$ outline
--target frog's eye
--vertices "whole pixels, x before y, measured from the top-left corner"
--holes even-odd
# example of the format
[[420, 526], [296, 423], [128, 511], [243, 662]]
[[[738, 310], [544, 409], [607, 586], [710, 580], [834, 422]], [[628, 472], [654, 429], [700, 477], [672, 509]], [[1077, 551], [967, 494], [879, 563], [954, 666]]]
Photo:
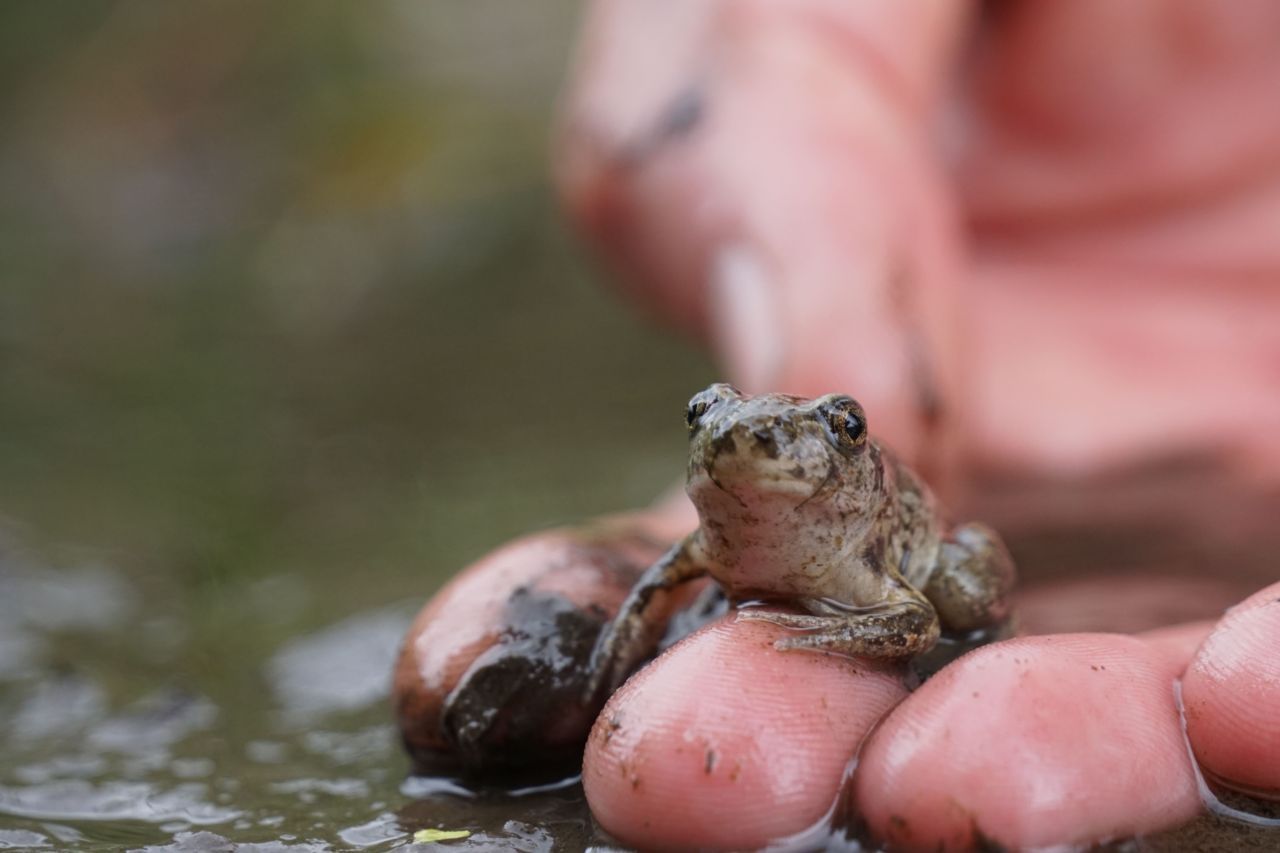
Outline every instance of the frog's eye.
[[702, 417], [710, 407], [710, 403], [704, 399], [694, 399], [689, 405], [686, 414], [686, 420], [688, 427], [691, 431], [695, 430]]
[[846, 410], [841, 420], [840, 429], [843, 438], [855, 444], [865, 440], [867, 431], [865, 419], [857, 413], [851, 410]]
[[867, 423], [859, 405], [850, 398], [838, 398], [824, 407], [826, 417], [832, 433], [841, 447], [856, 448], [861, 446], [867, 438]]
[[740, 393], [730, 385], [723, 383], [715, 383], [697, 394], [690, 400], [686, 413], [686, 421], [691, 433], [696, 431], [702, 418], [713, 406], [724, 401], [740, 398]]

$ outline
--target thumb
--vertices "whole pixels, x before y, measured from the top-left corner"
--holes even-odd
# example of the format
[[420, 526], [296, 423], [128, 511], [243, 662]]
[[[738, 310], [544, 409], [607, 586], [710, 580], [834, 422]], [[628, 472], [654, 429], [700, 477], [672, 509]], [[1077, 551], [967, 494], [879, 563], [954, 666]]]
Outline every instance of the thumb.
[[560, 184], [571, 214], [620, 271], [629, 293], [669, 322], [709, 341], [731, 379], [749, 391], [779, 390], [808, 395], [844, 390], [864, 402], [877, 433], [921, 464], [959, 392], [957, 246], [954, 218], [929, 136], [944, 70], [962, 18], [960, 2], [882, 0], [853, 4], [814, 0], [783, 4], [752, 0], [668, 4], [599, 0], [590, 14], [567, 101], [558, 154]]

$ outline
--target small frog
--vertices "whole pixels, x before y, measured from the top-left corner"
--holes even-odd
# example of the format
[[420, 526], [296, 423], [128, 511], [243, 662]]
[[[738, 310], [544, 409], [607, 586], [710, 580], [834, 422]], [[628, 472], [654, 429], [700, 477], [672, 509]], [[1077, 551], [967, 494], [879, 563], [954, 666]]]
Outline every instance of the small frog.
[[590, 666], [590, 694], [614, 689], [652, 651], [671, 607], [669, 591], [704, 574], [713, 577], [733, 601], [788, 604], [806, 613], [785, 613], [758, 606], [739, 609], [738, 618], [771, 622], [797, 631], [775, 643], [780, 650], [803, 649], [903, 660], [933, 648], [943, 628], [962, 634], [1000, 625], [1008, 618], [1007, 596], [1015, 576], [1013, 561], [994, 530], [978, 523], [948, 526], [929, 488], [868, 434], [865, 411], [854, 398], [834, 394], [811, 400], [782, 394], [744, 395], [728, 384], [714, 384], [692, 398], [686, 414], [691, 438], [686, 488], [700, 518], [700, 527], [674, 546], [643, 574], [595, 645]]

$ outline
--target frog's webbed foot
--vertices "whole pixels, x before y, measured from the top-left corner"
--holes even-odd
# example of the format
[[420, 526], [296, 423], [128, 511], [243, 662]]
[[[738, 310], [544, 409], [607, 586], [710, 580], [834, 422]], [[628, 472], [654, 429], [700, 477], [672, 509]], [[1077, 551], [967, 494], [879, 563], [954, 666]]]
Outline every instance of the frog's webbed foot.
[[900, 658], [914, 656], [933, 647], [939, 635], [938, 620], [932, 608], [925, 602], [910, 600], [838, 615], [808, 615], [786, 614], [754, 609], [740, 610], [737, 618], [768, 622], [808, 633], [775, 641], [775, 648], [784, 651], [802, 649], [834, 652], [856, 656], [884, 658]]
[[653, 565], [643, 573], [624, 601], [614, 619], [606, 624], [595, 644], [588, 666], [590, 673], [585, 697], [588, 702], [602, 699], [618, 687], [642, 661], [654, 653], [670, 613], [670, 602], [665, 594], [674, 588], [705, 573], [705, 567], [698, 558], [697, 532], [675, 545]]
[[1008, 594], [1015, 580], [1015, 570], [1012, 558], [997, 534], [991, 529], [979, 523], [969, 523], [955, 527], [942, 543], [937, 566], [922, 591], [937, 611], [942, 622], [949, 630], [970, 631], [999, 624], [1009, 617]]

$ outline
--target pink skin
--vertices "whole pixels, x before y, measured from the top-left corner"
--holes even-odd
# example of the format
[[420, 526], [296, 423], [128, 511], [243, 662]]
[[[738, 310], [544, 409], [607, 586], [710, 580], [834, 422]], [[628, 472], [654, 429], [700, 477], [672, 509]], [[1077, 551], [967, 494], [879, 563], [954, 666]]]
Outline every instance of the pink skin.
[[772, 647], [785, 630], [763, 623], [734, 621], [730, 616], [688, 638], [658, 665], [646, 668], [613, 696], [596, 721], [582, 772], [589, 801], [596, 815], [610, 815], [609, 830], [646, 848], [748, 848], [804, 830], [819, 821], [835, 800], [851, 753], [879, 719], [905, 697], [906, 691], [893, 673], [842, 659], [815, 655], [790, 656]]
[[[594, 0], [567, 103], [558, 166], [568, 209], [619, 270], [632, 295], [676, 326], [707, 339], [734, 382], [749, 390], [856, 393], [880, 435], [918, 463], [942, 441], [969, 467], [1080, 476], [1177, 452], [1216, 453], [1243, 489], [1280, 481], [1280, 243], [1273, 238], [1280, 191], [1280, 115], [1274, 108], [1280, 65], [1280, 6], [1266, 0], [1089, 0], [1003, 4], [973, 51], [977, 10], [947, 0], [711, 0], [671, 3]], [[874, 829], [909, 846], [965, 846], [976, 830], [1007, 845], [1075, 843], [1158, 829], [1185, 819], [1198, 804], [1174, 712], [1172, 683], [1183, 671], [1191, 742], [1206, 768], [1242, 787], [1280, 790], [1280, 591], [1272, 586], [1216, 624], [1169, 628], [1136, 639], [1114, 634], [1030, 636], [968, 656], [890, 711], [865, 747], [854, 794]], [[895, 698], [883, 680], [799, 655], [784, 661], [759, 640], [767, 626], [728, 621], [678, 646], [622, 689], [605, 712], [623, 717], [625, 736], [593, 737], [586, 756], [586, 790], [602, 825], [635, 846], [749, 847], [802, 828], [830, 805], [837, 771], [868, 727], [867, 711]], [[697, 130], [624, 164], [619, 149], [643, 141], [667, 103], [692, 82], [702, 84], [708, 106]], [[906, 336], [923, 341], [950, 418], [932, 435], [921, 424]], [[705, 739], [743, 761], [738, 786], [699, 769]], [[1045, 625], [1087, 599], [1077, 595], [1040, 608]], [[835, 697], [842, 715], [817, 715], [815, 702]], [[626, 768], [643, 770], [633, 788]]]
[[1181, 822], [1194, 815], [1199, 799], [1172, 698], [1172, 683], [1181, 669], [1138, 639], [1107, 634], [1067, 634], [1015, 640], [986, 647], [950, 666], [902, 703], [864, 748], [855, 796], [875, 834], [908, 848], [969, 849], [979, 833], [1014, 847], [1033, 847], [1127, 837]]
[[[1192, 817], [1200, 804], [1174, 701], [1173, 682], [1189, 667], [1185, 689], [1193, 745], [1207, 766], [1250, 785], [1276, 787], [1275, 768], [1280, 758], [1280, 721], [1274, 712], [1274, 664], [1255, 652], [1256, 632], [1233, 644], [1231, 616], [1214, 631], [1220, 645], [1195, 652], [1209, 627], [1202, 623], [1166, 628], [1137, 637], [1112, 634], [1065, 634], [1023, 638], [983, 648], [955, 663], [910, 696], [890, 674], [857, 664], [810, 655], [784, 657], [767, 642], [781, 629], [729, 617], [680, 644], [623, 686], [598, 718], [584, 761], [584, 783], [592, 810], [609, 832], [644, 849], [748, 849], [807, 829], [834, 803], [841, 771], [882, 711], [888, 713], [862, 749], [853, 789], [855, 804], [874, 832], [906, 849], [968, 849], [979, 835], [1015, 848], [1090, 842], [1168, 829]], [[1192, 673], [1243, 657], [1250, 662], [1229, 689], [1201, 692]], [[1195, 726], [1197, 695], [1208, 697], [1203, 717], [1239, 721], [1235, 727]], [[1269, 678], [1272, 694], [1259, 701], [1256, 684]], [[712, 773], [706, 773], [706, 749], [718, 755]], [[1280, 621], [1271, 617], [1269, 640], [1277, 640]], [[728, 761], [738, 773], [732, 780], [723, 774]], [[1280, 597], [1280, 584], [1266, 593]]]
[[[1280, 347], [1273, 320], [1280, 307], [1280, 243], [1272, 238], [1280, 194], [1280, 114], [1270, 107], [1280, 71], [1280, 7], [1261, 1], [1153, 0], [1010, 4], [960, 74], [955, 69], [974, 10], [947, 0], [648, 3], [599, 0], [592, 6], [563, 124], [558, 168], [568, 208], [616, 266], [631, 294], [677, 326], [708, 338], [742, 388], [817, 395], [838, 387], [854, 390], [885, 438], [908, 456], [919, 456], [923, 441], [893, 282], [903, 283], [915, 333], [928, 343], [937, 390], [955, 405], [946, 435], [971, 462], [1078, 474], [1139, 457], [1206, 447], [1230, 448], [1253, 476], [1280, 476], [1280, 396], [1273, 393]], [[700, 82], [709, 104], [696, 134], [668, 142], [639, 164], [619, 165], [619, 147], [642, 142], [676, 94]], [[1026, 405], [1052, 387], [1054, 404]]]
[[1259, 592], [1228, 613], [1204, 642], [1183, 679], [1183, 694], [1189, 735], [1199, 762], [1214, 776], [1244, 790], [1280, 791], [1280, 684], [1280, 582]]

